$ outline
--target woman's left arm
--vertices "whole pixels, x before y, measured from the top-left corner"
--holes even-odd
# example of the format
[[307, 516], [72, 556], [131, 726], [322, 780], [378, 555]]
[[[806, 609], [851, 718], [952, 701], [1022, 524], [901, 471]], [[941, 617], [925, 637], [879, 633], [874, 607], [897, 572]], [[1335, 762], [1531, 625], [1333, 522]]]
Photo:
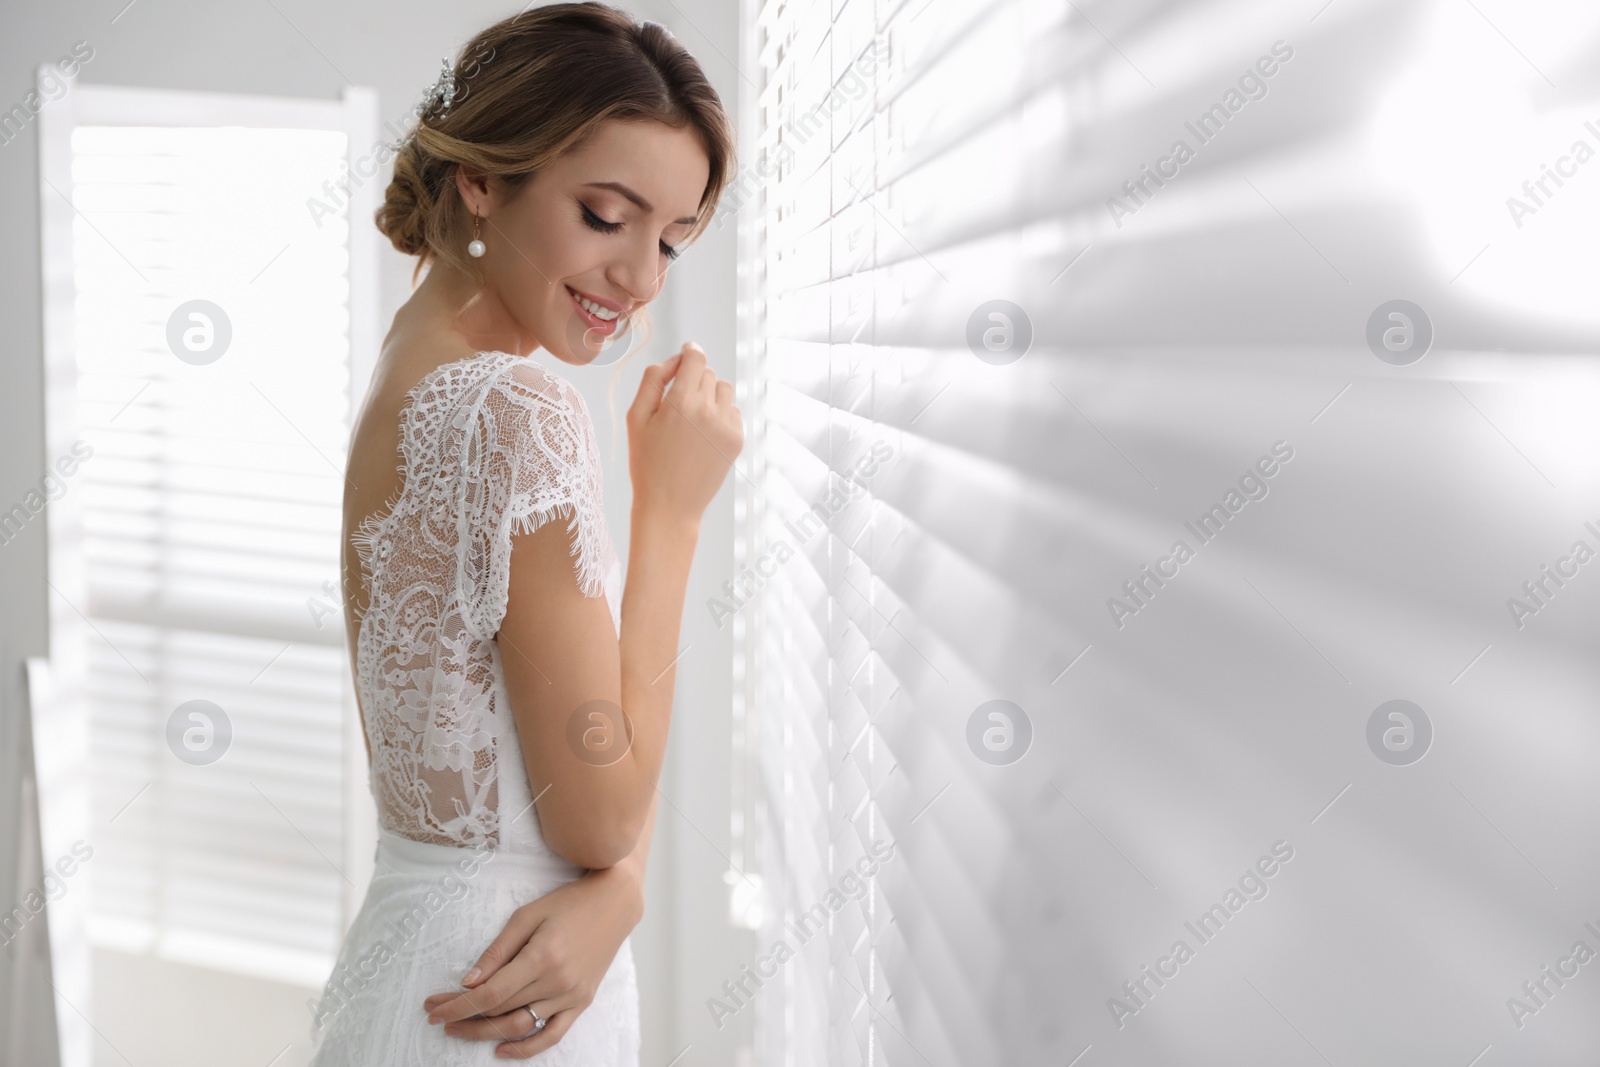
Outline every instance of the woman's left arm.
[[[466, 1039], [503, 1041], [495, 1055], [510, 1058], [528, 1058], [556, 1044], [590, 1003], [622, 943], [643, 917], [645, 870], [659, 799], [659, 787], [652, 800], [638, 844], [628, 856], [611, 867], [596, 869], [518, 909], [463, 980], [465, 991], [434, 994], [423, 1003], [431, 1022], [445, 1025], [445, 1034]], [[535, 1004], [547, 1025], [537, 1033], [529, 1034], [535, 1024], [527, 1006]]]

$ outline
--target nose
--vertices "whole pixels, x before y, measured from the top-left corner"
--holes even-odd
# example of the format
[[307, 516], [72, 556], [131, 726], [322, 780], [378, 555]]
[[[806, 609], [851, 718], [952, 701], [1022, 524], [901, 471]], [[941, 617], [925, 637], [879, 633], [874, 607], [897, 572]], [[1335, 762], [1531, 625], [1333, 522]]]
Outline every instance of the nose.
[[626, 254], [614, 262], [608, 272], [611, 280], [626, 292], [633, 301], [641, 304], [649, 302], [657, 295], [664, 280], [665, 270], [661, 265], [658, 238], [642, 238], [629, 244]]

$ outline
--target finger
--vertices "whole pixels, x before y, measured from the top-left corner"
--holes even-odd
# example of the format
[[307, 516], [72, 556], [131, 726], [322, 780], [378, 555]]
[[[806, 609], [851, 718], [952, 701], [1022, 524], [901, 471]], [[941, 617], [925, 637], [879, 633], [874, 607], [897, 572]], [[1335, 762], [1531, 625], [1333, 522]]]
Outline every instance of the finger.
[[537, 1033], [525, 1039], [505, 1043], [497, 1046], [495, 1051], [497, 1057], [520, 1059], [527, 1059], [556, 1044], [566, 1033], [579, 1013], [578, 1009], [567, 1009], [547, 1018], [547, 1025]]
[[478, 1015], [489, 1016], [501, 1013], [503, 1005], [517, 992], [530, 985], [527, 963], [503, 970], [477, 986], [455, 995], [448, 1000], [428, 1010], [428, 1021], [432, 1024], [452, 1022]]
[[463, 1020], [446, 1025], [442, 1032], [448, 1037], [470, 1040], [510, 1041], [519, 1039], [528, 1034], [535, 1026], [530, 1012], [525, 1009], [517, 1009], [508, 1013], [484, 1018]]
[[715, 401], [719, 407], [732, 404], [735, 391], [733, 382], [726, 380], [718, 380], [716, 387]]
[[546, 1030], [553, 1016], [562, 1009], [558, 1001], [536, 1001], [531, 1004], [506, 1013], [482, 1019], [470, 1019], [446, 1025], [444, 1033], [448, 1036], [471, 1040], [515, 1041], [530, 1035], [536, 1025], [534, 1013], [546, 1020]]
[[682, 351], [670, 355], [658, 363], [649, 365], [658, 370], [663, 378], [669, 380], [676, 374], [681, 363]]
[[636, 397], [626, 416], [631, 423], [646, 419], [658, 409], [668, 384], [676, 374], [681, 363], [681, 352], [659, 363], [648, 366], [644, 372]]
[[708, 366], [702, 373], [699, 383], [699, 389], [703, 399], [708, 405], [714, 402], [716, 393], [717, 374]]
[[492, 1010], [500, 1001], [500, 995], [486, 982], [483, 986], [454, 995], [444, 1002], [426, 1010], [428, 1023], [433, 1024], [447, 1024], [475, 1016], [492, 1014]]
[[434, 1007], [429, 1014], [429, 1021], [447, 1023], [475, 1016], [496, 1017], [539, 998], [554, 998], [568, 991], [569, 986], [558, 968], [552, 965], [548, 953], [524, 948], [515, 962], [475, 988], [463, 992], [444, 1004]]
[[[438, 1006], [454, 1000], [463, 994], [460, 990], [455, 992], [440, 993], [430, 996], [424, 1003], [424, 1010], [431, 1013]], [[484, 1005], [491, 1012], [495, 1005]], [[479, 993], [480, 998], [484, 995]]]
[[509, 962], [516, 958], [544, 920], [543, 912], [532, 908], [518, 908], [502, 930], [482, 953], [474, 965], [463, 978], [462, 985], [469, 988], [479, 987], [487, 982]]
[[[466, 1018], [492, 1018], [504, 1015], [527, 1005], [540, 1001], [550, 1002], [552, 1012], [568, 1005], [572, 992], [572, 987], [564, 983], [563, 978], [558, 972], [546, 970], [526, 985], [512, 990], [504, 996], [495, 996], [495, 989], [489, 983], [472, 992], [480, 997], [478, 1009]], [[541, 1008], [541, 1013], [548, 1017], [548, 1013]]]
[[667, 392], [667, 388], [677, 372], [682, 354], [669, 356], [660, 363], [653, 363], [645, 368], [645, 373], [638, 383], [638, 393], [627, 411], [628, 426], [636, 426], [655, 414]]
[[692, 342], [685, 344], [681, 354], [682, 358], [672, 389], [674, 396], [680, 391], [698, 388], [702, 372], [705, 368], [707, 357], [703, 350]]
[[461, 1020], [476, 1017], [492, 1017], [503, 1014], [518, 1004], [514, 994], [525, 988], [534, 988], [531, 984], [520, 982], [508, 976], [510, 972], [505, 972], [475, 989], [466, 991], [451, 1000], [429, 1010], [428, 1019], [430, 1023], [448, 1024]]

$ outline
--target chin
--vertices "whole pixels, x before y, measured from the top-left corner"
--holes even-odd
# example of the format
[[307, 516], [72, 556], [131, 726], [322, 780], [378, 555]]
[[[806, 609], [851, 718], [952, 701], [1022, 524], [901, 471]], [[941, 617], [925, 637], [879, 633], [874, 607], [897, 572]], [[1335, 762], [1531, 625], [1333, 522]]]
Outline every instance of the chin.
[[602, 337], [595, 334], [582, 319], [575, 315], [568, 315], [561, 324], [561, 352], [556, 354], [563, 362], [580, 366], [606, 366], [618, 362], [626, 353], [630, 345], [629, 332], [626, 326], [617, 333]]
[[573, 364], [587, 366], [603, 358], [609, 350], [598, 347], [591, 347], [584, 343], [568, 344], [565, 360]]
[[585, 344], [581, 335], [582, 324], [574, 326], [577, 320], [568, 314], [555, 316], [550, 330], [534, 329], [535, 336], [547, 339], [537, 343], [537, 349], [546, 356], [565, 364], [577, 366], [584, 366], [594, 362], [602, 352]]

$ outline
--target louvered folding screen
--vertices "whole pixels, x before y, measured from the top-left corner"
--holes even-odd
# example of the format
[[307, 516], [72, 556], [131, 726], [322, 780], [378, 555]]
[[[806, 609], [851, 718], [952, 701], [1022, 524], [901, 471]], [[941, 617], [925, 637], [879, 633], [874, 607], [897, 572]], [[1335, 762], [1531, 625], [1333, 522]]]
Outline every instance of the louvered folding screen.
[[90, 450], [70, 488], [81, 506], [88, 634], [93, 898], [90, 936], [98, 944], [317, 987], [326, 976], [345, 920], [340, 904], [352, 890], [344, 853], [350, 685], [338, 586], [340, 505], [351, 399], [349, 222], [338, 192], [349, 140], [341, 128], [293, 128], [292, 112], [282, 128], [254, 124], [79, 125], [72, 135], [72, 197], [78, 432]]
[[[737, 470], [738, 562], [719, 610], [737, 639], [734, 916], [756, 930], [758, 959], [707, 1002], [713, 1013], [755, 1011], [760, 1067], [834, 1065], [1382, 1063], [1509, 1061], [1576, 1063], [1600, 1046], [1600, 1027], [1570, 992], [1521, 1030], [1507, 1019], [1506, 998], [1585, 933], [1600, 867], [1569, 847], [1600, 832], [1600, 788], [1586, 758], [1600, 743], [1593, 666], [1600, 576], [1572, 580], [1519, 628], [1506, 601], [1579, 538], [1600, 545], [1594, 226], [1599, 172], [1547, 185], [1535, 217], [1508, 218], [1504, 199], [1580, 136], [1593, 148], [1595, 13], [1577, 4], [1348, 3], [1187, 5], [959, 0], [747, 0], [741, 185], [740, 402], [750, 426]], [[1368, 723], [1395, 698], [1426, 708], [1434, 729], [1426, 760], [1403, 766]], [[1434, 330], [1425, 360], [1385, 343], [1387, 301], [1420, 303]], [[1187, 926], [1222, 900], [1232, 918], [1213, 946]], [[1264, 856], [1273, 873], [1247, 903], [1237, 886]]]

